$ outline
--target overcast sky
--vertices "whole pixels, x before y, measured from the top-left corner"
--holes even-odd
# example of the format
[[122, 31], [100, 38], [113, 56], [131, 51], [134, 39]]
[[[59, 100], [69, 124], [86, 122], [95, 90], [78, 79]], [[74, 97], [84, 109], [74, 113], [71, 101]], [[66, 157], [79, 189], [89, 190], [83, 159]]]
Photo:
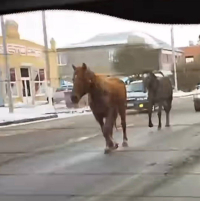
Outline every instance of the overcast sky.
[[[97, 14], [84, 12], [74, 11], [69, 11], [46, 11], [47, 28], [47, 32], [49, 40], [53, 37], [57, 43], [57, 47], [68, 45], [72, 43], [76, 43], [81, 42], [90, 38], [97, 34], [102, 33], [113, 32], [136, 31], [142, 31], [147, 33], [170, 44], [171, 44], [170, 25], [164, 25], [143, 23], [125, 20], [113, 17]], [[40, 44], [44, 44], [43, 37], [41, 11], [36, 12], [8, 15], [4, 16], [5, 19], [14, 19], [19, 25], [19, 30], [21, 38], [33, 41]], [[174, 25], [174, 42], [176, 47], [185, 46], [189, 45], [189, 40], [193, 40], [196, 45], [196, 43], [200, 34], [200, 25]]]

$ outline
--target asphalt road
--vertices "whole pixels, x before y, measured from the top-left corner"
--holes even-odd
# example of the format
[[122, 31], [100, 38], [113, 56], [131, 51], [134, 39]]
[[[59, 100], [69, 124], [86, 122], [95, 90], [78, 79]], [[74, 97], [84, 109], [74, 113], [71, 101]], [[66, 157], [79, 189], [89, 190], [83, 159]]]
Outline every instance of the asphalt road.
[[[158, 122], [156, 113], [153, 114], [153, 118], [154, 128], [148, 128], [148, 117], [146, 113], [134, 115], [130, 110], [127, 114], [127, 129], [129, 141], [129, 148], [123, 148], [120, 146], [118, 150], [108, 155], [104, 155], [104, 151], [105, 143], [99, 127], [92, 115], [88, 115], [64, 119], [54, 120], [31, 124], [1, 128], [0, 133], [0, 201], [67, 201], [130, 201], [134, 200], [145, 201], [175, 201], [200, 200], [200, 113], [195, 113], [193, 106], [192, 98], [182, 98], [180, 99], [174, 99], [171, 115], [171, 128], [165, 128], [165, 115], [163, 111], [162, 121], [163, 125], [162, 130], [158, 131], [157, 126]], [[122, 135], [121, 130], [114, 132], [114, 136], [121, 146], [122, 140]], [[118, 120], [118, 126], [121, 122]]]

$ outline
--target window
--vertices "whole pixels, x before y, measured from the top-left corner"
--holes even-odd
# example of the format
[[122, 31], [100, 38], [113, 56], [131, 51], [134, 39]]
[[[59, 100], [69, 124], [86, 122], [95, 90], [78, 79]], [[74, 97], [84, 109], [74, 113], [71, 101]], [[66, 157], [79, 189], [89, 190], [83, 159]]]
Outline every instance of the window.
[[113, 50], [109, 50], [109, 61], [113, 61], [114, 59], [114, 51]]
[[67, 65], [67, 55], [64, 53], [58, 53], [57, 59], [58, 61], [58, 65]]
[[162, 62], [165, 63], [172, 63], [173, 59], [172, 61], [172, 55], [170, 54], [162, 54]]
[[168, 63], [172, 63], [173, 59], [172, 60], [172, 55], [171, 54], [167, 54], [167, 61]]
[[[10, 68], [10, 83], [11, 89], [12, 97], [17, 97], [18, 95], [17, 84], [16, 79], [16, 75], [15, 68]], [[6, 95], [8, 95], [7, 83], [6, 81], [5, 86]]]
[[167, 59], [167, 54], [162, 54], [162, 61], [163, 63], [167, 63], [168, 57]]
[[118, 60], [114, 51], [115, 50], [109, 50], [109, 61], [112, 62], [118, 62]]
[[46, 94], [45, 93], [46, 86], [45, 79], [45, 73], [44, 69], [39, 69], [36, 75], [34, 80], [35, 86], [35, 95], [37, 96]]
[[194, 57], [192, 56], [188, 56], [190, 57], [185, 57], [186, 63], [194, 62]]

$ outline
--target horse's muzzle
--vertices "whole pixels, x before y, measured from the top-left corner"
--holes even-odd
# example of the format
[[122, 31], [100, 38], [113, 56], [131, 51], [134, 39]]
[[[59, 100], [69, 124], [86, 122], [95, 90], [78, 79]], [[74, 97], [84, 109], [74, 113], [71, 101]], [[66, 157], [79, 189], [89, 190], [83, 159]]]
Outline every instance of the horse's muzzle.
[[75, 95], [71, 95], [71, 99], [72, 103], [77, 104], [79, 100], [77, 96]]

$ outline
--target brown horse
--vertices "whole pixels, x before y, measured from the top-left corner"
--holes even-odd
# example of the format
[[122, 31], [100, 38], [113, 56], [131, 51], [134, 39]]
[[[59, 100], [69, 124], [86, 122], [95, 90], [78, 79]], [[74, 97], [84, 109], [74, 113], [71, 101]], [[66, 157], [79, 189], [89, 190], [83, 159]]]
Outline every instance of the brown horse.
[[[121, 123], [123, 131], [123, 141], [122, 146], [128, 146], [127, 140], [128, 142], [126, 131], [126, 89], [125, 84], [121, 80], [117, 78], [101, 76], [97, 75], [88, 68], [84, 62], [81, 67], [75, 67], [73, 64], [72, 66], [74, 70], [73, 81], [74, 84], [71, 96], [72, 103], [78, 103], [82, 96], [88, 93], [89, 101], [89, 105], [97, 122], [99, 123], [106, 142], [105, 153], [109, 153], [112, 150], [118, 148], [118, 144], [113, 140], [113, 129], [114, 123], [116, 126], [116, 120], [119, 113], [121, 119]], [[105, 123], [103, 122], [105, 117]]]

